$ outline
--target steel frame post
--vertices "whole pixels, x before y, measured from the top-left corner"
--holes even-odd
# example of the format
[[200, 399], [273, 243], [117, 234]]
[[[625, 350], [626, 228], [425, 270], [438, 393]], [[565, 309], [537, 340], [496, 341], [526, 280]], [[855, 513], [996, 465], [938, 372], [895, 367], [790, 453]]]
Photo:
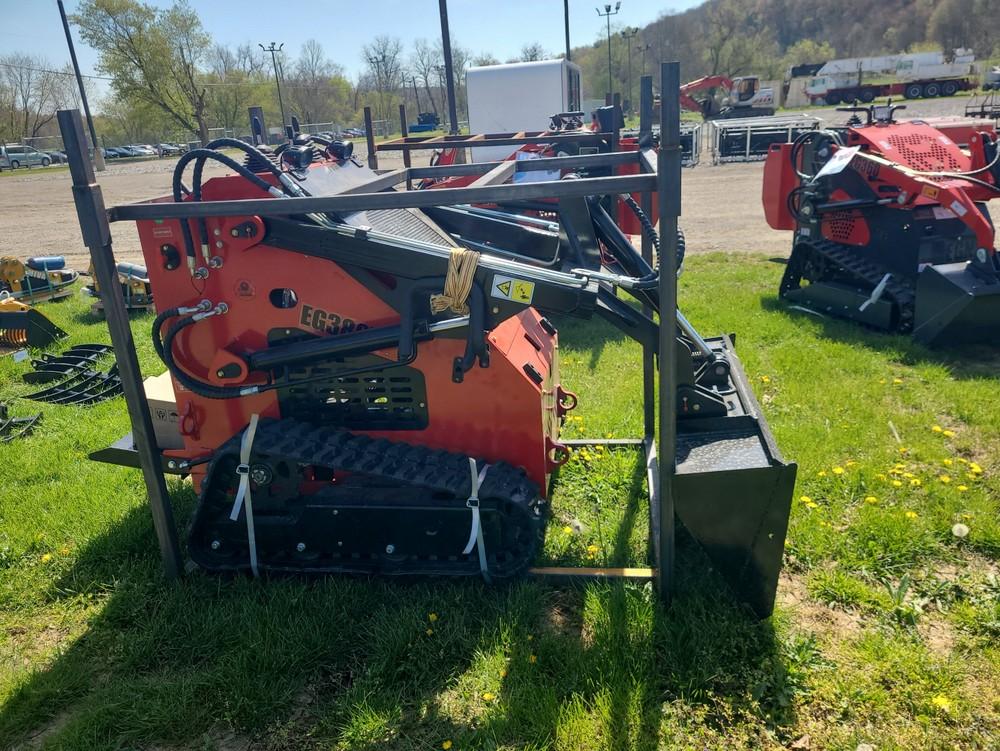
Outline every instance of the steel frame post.
[[[405, 104], [401, 103], [399, 105], [399, 113], [401, 132], [401, 138], [406, 139], [408, 136], [408, 130]], [[408, 168], [411, 167], [411, 159], [410, 150], [404, 147], [403, 152], [403, 161], [404, 167]]]
[[58, 111], [58, 121], [66, 150], [72, 179], [72, 190], [85, 245], [89, 249], [114, 350], [147, 492], [166, 577], [172, 580], [181, 574], [182, 566], [172, 508], [161, 465], [161, 455], [156, 441], [128, 316], [118, 279], [108, 218], [100, 186], [96, 184], [93, 168], [87, 153], [87, 143], [79, 110]]
[[[643, 347], [643, 411], [644, 437], [651, 440], [655, 435], [656, 426], [655, 403], [655, 370], [654, 353], [647, 347]], [[640, 148], [652, 138], [653, 100], [653, 92], [652, 77], [643, 75], [640, 80], [640, 123], [639, 140]], [[643, 258], [651, 267], [655, 268], [651, 240], [644, 231], [641, 236], [641, 253]], [[652, 217], [652, 195], [644, 190], [640, 197], [640, 207], [647, 217]], [[644, 314], [652, 316], [651, 306], [643, 305]]]
[[659, 497], [658, 522], [659, 538], [656, 551], [657, 587], [662, 600], [669, 603], [674, 589], [675, 519], [673, 480], [676, 468], [676, 359], [675, 338], [677, 298], [676, 256], [678, 219], [681, 208], [681, 148], [680, 143], [679, 62], [661, 63], [660, 146], [658, 156], [657, 183], [661, 254], [659, 261], [660, 328], [659, 335], [659, 422], [658, 481]]
[[378, 168], [378, 162], [373, 130], [372, 111], [370, 106], [364, 106], [364, 120], [367, 146], [368, 148], [368, 165], [370, 169], [375, 170]]

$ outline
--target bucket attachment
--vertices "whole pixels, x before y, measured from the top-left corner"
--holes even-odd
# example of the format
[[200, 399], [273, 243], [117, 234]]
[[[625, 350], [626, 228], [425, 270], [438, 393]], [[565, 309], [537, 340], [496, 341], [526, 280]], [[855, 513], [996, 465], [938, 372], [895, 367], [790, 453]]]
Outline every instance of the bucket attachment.
[[991, 280], [974, 272], [967, 262], [928, 266], [919, 275], [917, 281], [913, 338], [930, 346], [944, 344], [974, 344], [1000, 341], [1000, 280]]
[[698, 544], [740, 601], [747, 603], [759, 617], [766, 618], [772, 613], [782, 560], [797, 467], [783, 460], [748, 383], [729, 337], [707, 340], [712, 349], [724, 353], [730, 364], [730, 375], [736, 393], [726, 399], [730, 407], [728, 416], [678, 422], [676, 475], [674, 481], [675, 514]]
[[61, 338], [67, 336], [66, 332], [54, 324], [42, 313], [8, 296], [0, 296], [0, 347], [20, 348], [25, 347], [44, 347]]

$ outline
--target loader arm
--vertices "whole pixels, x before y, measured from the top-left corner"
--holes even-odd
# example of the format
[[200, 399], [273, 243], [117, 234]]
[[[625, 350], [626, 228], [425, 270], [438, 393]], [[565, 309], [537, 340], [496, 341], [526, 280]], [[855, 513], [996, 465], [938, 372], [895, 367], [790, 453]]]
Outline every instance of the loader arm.
[[697, 100], [693, 98], [692, 94], [714, 88], [724, 88], [727, 92], [731, 90], [733, 83], [731, 79], [725, 76], [719, 75], [703, 77], [687, 83], [680, 87], [680, 102], [682, 107], [690, 111], [698, 112], [702, 112], [702, 106]]

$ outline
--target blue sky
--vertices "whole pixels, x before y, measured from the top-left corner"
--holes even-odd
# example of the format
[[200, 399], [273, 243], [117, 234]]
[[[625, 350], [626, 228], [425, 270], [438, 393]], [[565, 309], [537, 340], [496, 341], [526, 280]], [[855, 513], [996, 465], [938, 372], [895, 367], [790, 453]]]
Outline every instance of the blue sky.
[[[361, 68], [361, 47], [378, 33], [401, 38], [407, 45], [417, 38], [438, 39], [440, 32], [437, 0], [315, 0], [304, 2], [276, 2], [272, 0], [188, 0], [201, 17], [204, 26], [217, 42], [234, 45], [244, 42], [283, 42], [294, 56], [303, 42], [312, 37], [321, 41], [328, 56], [352, 74]], [[475, 51], [489, 51], [502, 60], [516, 55], [524, 44], [537, 41], [548, 51], [559, 52], [564, 48], [563, 23], [563, 0], [448, 0], [449, 17], [452, 40]], [[19, 51], [42, 55], [58, 68], [69, 60], [55, 0], [0, 0], [0, 54]], [[702, 0], [622, 0], [621, 12], [612, 18], [612, 24], [641, 26], [656, 19], [662, 12], [679, 11], [698, 4]], [[591, 42], [606, 26], [594, 9], [606, 1], [570, 0], [571, 44], [577, 45]], [[82, 72], [94, 74], [98, 56], [74, 34]], [[291, 7], [300, 9], [299, 13], [283, 19], [281, 10]], [[64, 0], [69, 13], [74, 12], [79, 0]], [[159, 6], [170, 6], [170, 0], [145, 0]]]

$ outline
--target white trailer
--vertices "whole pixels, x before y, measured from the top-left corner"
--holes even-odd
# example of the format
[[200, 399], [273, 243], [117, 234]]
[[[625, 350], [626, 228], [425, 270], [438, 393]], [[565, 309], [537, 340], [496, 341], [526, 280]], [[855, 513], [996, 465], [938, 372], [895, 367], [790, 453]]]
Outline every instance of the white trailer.
[[[579, 111], [581, 102], [580, 67], [569, 61], [559, 59], [476, 67], [469, 69], [466, 74], [466, 85], [470, 132], [474, 134], [546, 130], [551, 116], [558, 113]], [[498, 146], [469, 149], [473, 160], [478, 162], [503, 160], [516, 150], [518, 146]]]

